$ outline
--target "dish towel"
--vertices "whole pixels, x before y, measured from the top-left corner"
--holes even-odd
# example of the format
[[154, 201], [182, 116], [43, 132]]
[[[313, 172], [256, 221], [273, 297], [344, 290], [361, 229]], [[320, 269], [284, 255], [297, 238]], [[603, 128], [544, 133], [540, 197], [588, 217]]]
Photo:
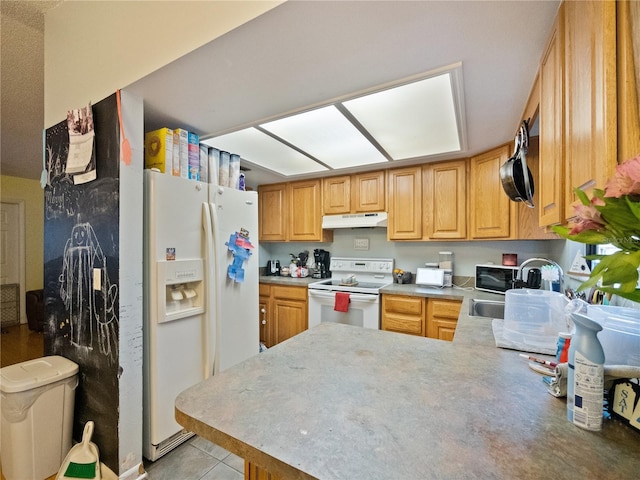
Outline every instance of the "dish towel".
[[350, 294], [345, 292], [336, 292], [335, 299], [334, 310], [340, 312], [348, 312], [349, 308], [350, 298]]

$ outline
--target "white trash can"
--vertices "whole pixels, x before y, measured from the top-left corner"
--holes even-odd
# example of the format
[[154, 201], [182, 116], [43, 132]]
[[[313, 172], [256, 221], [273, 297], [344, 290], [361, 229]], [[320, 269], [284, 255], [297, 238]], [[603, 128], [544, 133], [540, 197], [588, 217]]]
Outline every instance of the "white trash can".
[[49, 356], [0, 368], [1, 421], [0, 454], [3, 474], [6, 480], [42, 479], [57, 473], [66, 455], [71, 448], [75, 391], [78, 381], [78, 365], [70, 360], [60, 356]]

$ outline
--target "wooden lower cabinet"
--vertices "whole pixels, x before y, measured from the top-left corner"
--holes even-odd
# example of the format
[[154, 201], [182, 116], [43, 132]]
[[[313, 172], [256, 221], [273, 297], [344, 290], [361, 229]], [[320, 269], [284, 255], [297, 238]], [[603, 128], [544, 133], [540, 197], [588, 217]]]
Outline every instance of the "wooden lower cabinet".
[[269, 348], [275, 344], [274, 335], [275, 330], [272, 325], [273, 325], [271, 312], [270, 285], [261, 283], [259, 283], [259, 341]]
[[246, 480], [281, 480], [281, 477], [270, 473], [254, 464], [246, 460], [245, 459], [244, 478]]
[[422, 297], [418, 297], [388, 294], [382, 294], [382, 308], [381, 329], [383, 330], [422, 336], [426, 336], [426, 299]]
[[391, 294], [382, 294], [382, 311], [381, 328], [384, 330], [450, 341], [453, 339], [462, 302], [458, 300], [444, 300], [414, 296]]
[[428, 299], [427, 308], [427, 337], [432, 338], [449, 341], [453, 340], [461, 307], [461, 301], [453, 300], [432, 299]]
[[270, 347], [300, 333], [308, 328], [308, 309], [307, 286], [293, 286], [271, 285], [260, 282], [259, 286], [260, 330], [260, 341]]

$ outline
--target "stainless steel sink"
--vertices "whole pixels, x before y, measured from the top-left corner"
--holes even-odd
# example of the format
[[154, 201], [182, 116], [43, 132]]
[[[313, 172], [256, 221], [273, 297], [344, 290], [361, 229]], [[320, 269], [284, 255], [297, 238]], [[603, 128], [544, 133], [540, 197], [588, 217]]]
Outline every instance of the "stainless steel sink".
[[471, 299], [469, 309], [469, 316], [479, 316], [493, 318], [504, 319], [504, 314], [505, 302], [501, 301], [478, 299]]

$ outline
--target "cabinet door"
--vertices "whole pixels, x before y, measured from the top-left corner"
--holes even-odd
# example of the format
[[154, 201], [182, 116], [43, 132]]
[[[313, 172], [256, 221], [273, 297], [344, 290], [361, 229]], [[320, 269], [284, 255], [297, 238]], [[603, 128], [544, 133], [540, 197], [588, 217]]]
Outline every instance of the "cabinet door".
[[353, 175], [351, 184], [352, 192], [351, 198], [352, 200], [352, 211], [356, 213], [377, 212], [386, 211], [385, 180], [385, 171], [377, 171], [375, 172], [367, 172]]
[[423, 169], [423, 201], [425, 238], [430, 239], [465, 239], [467, 234], [466, 181], [467, 162], [463, 160], [425, 165]]
[[288, 339], [307, 329], [307, 313], [306, 302], [295, 300], [274, 299], [273, 304], [273, 317], [276, 325], [275, 342], [276, 344]]
[[547, 48], [543, 56], [540, 71], [540, 78], [539, 149], [539, 173], [540, 181], [535, 184], [538, 195], [539, 226], [545, 226], [561, 223], [564, 219], [564, 196], [563, 189], [564, 185], [563, 112], [563, 100], [564, 26], [564, 3], [560, 8]]
[[273, 340], [275, 345], [291, 337], [300, 333], [308, 328], [308, 312], [307, 287], [275, 286], [271, 286], [271, 294], [272, 320], [275, 326]]
[[336, 214], [346, 214], [350, 213], [351, 205], [351, 181], [350, 176], [331, 177], [322, 179], [323, 189], [323, 212], [325, 215]]
[[408, 296], [388, 294], [382, 294], [382, 308], [381, 329], [383, 330], [422, 336], [426, 336], [425, 309], [425, 299], [421, 297]]
[[[618, 146], [618, 163], [634, 157], [640, 153], [640, 46], [638, 40], [640, 36], [640, 2], [617, 2], [617, 28], [618, 32], [617, 55], [617, 72]], [[634, 47], [634, 38], [637, 43]]]
[[272, 184], [258, 187], [259, 234], [259, 241], [285, 241], [287, 236], [288, 205], [286, 184]]
[[267, 471], [261, 467], [258, 467], [257, 465], [245, 460], [244, 464], [245, 472], [244, 480], [280, 480], [280, 477]]
[[500, 178], [500, 166], [510, 158], [510, 147], [506, 145], [469, 159], [470, 161], [470, 216], [471, 238], [475, 239], [496, 238], [510, 238], [512, 234], [512, 228], [514, 221], [514, 212], [513, 203], [504, 192]]
[[332, 232], [323, 232], [322, 227], [322, 201], [321, 180], [310, 180], [312, 181], [293, 182], [289, 184], [290, 226], [288, 239], [292, 241], [332, 241]]
[[616, 2], [590, 0], [577, 2], [564, 2], [565, 76], [565, 217], [569, 218], [574, 214], [570, 205], [577, 201], [574, 191], [576, 187], [586, 189], [603, 188], [608, 177], [612, 175], [617, 163], [616, 68]]
[[387, 234], [389, 240], [418, 240], [422, 238], [422, 178], [421, 167], [415, 167], [390, 170], [388, 177], [389, 199], [388, 225]]
[[450, 300], [428, 299], [427, 304], [427, 337], [449, 341], [453, 340], [462, 302], [455, 300]]
[[259, 334], [260, 342], [264, 343], [267, 347], [271, 347], [273, 344], [273, 337], [274, 325], [271, 317], [270, 300], [270, 285], [263, 283], [259, 283]]

